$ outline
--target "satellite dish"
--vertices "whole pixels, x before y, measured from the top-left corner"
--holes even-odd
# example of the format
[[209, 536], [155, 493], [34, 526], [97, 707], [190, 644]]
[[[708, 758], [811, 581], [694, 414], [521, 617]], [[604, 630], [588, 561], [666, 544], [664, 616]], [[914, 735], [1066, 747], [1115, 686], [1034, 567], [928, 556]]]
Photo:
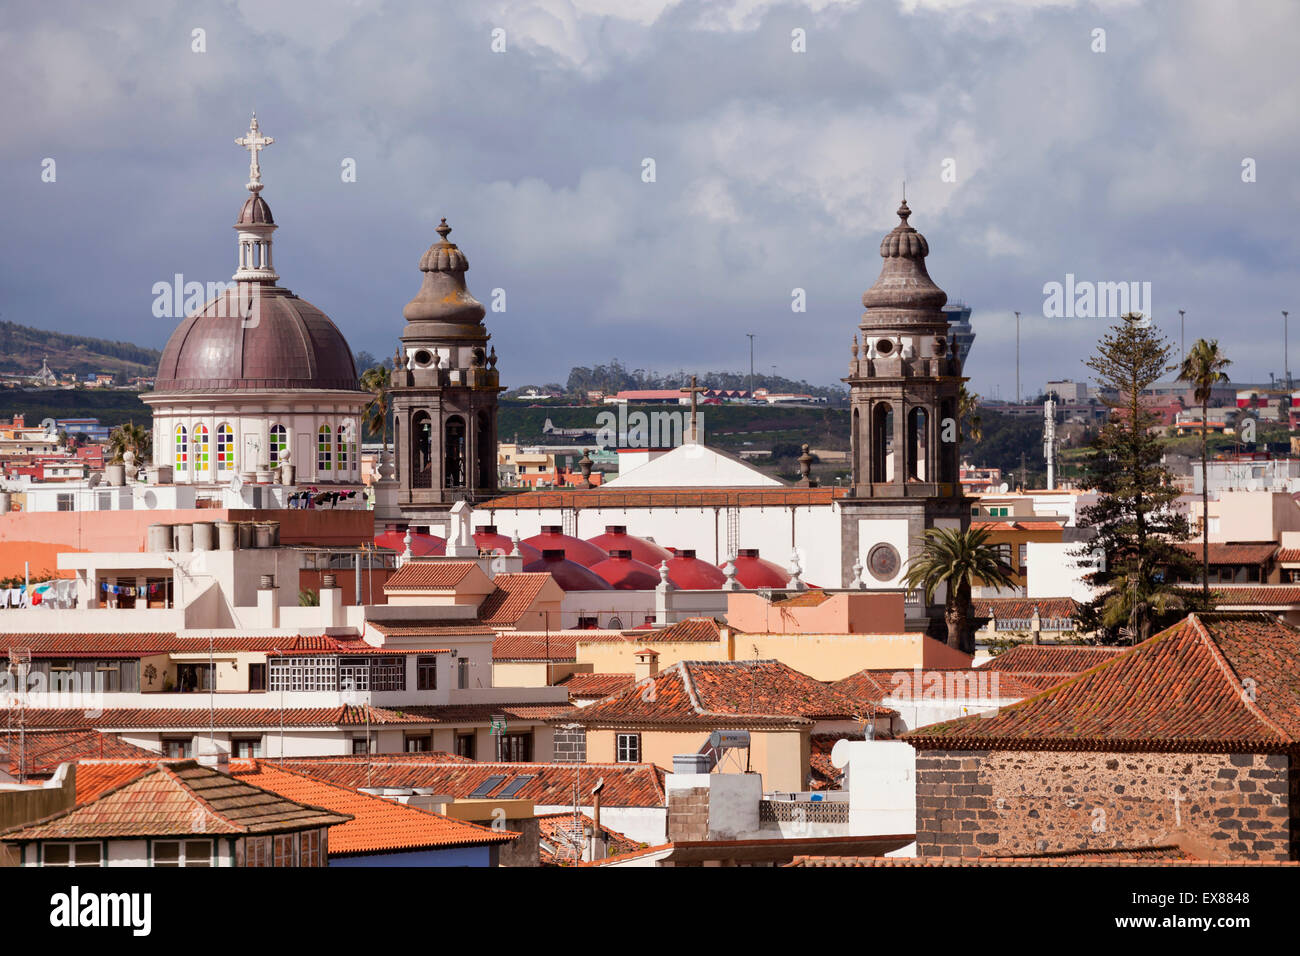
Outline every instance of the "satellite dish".
[[92, 489], [98, 486], [103, 478], [103, 473], [97, 472], [90, 476], [87, 487]]
[[1260, 483], [1257, 479], [1251, 478], [1246, 483], [1246, 489], [1249, 491], [1255, 491], [1259, 490]]
[[999, 485], [998, 491], [1002, 494], [1005, 494], [1009, 492], [1010, 488], [1009, 483], [1004, 482]]

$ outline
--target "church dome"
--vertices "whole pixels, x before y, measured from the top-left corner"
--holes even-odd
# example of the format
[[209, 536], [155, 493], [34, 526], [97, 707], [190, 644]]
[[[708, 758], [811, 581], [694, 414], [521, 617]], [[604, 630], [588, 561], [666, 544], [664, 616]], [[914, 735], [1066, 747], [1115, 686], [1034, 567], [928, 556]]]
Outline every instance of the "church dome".
[[540, 533], [525, 540], [525, 542], [540, 551], [553, 550], [563, 550], [566, 558], [585, 567], [590, 567], [607, 559], [610, 555], [602, 548], [576, 537], [564, 534], [560, 525], [543, 525]]
[[228, 290], [179, 324], [163, 350], [155, 383], [156, 392], [261, 389], [307, 389], [358, 390], [359, 384], [352, 353], [342, 333], [321, 310], [283, 288], [263, 283], [243, 284], [244, 296], [254, 295], [255, 318], [246, 299], [241, 306], [239, 290]]
[[[940, 309], [947, 301], [947, 294], [935, 284], [928, 274], [925, 262], [929, 249], [926, 238], [907, 222], [912, 212], [904, 199], [897, 212], [901, 222], [881, 241], [880, 254], [883, 260], [882, 269], [876, 281], [863, 295], [862, 302], [867, 309], [874, 311], [932, 312]], [[875, 317], [868, 312], [868, 320]]]
[[274, 224], [271, 212], [267, 203], [258, 193], [248, 198], [241, 209], [236, 225], [261, 224]]

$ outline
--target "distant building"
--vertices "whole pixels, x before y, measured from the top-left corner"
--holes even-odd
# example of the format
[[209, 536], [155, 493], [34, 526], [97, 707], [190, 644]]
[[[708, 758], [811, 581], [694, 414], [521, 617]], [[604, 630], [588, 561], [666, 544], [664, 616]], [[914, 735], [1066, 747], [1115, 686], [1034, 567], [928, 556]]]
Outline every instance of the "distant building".
[[55, 387], [58, 383], [58, 376], [48, 367], [47, 360], [43, 358], [42, 367], [32, 376], [32, 380], [35, 384], [47, 387]]
[[970, 319], [972, 311], [971, 307], [962, 302], [958, 301], [945, 306], [942, 310], [949, 323], [950, 332], [954, 340], [954, 344], [960, 363], [964, 367], [975, 338]]
[[1083, 382], [1078, 382], [1068, 380], [1047, 381], [1046, 386], [1046, 392], [1055, 394], [1061, 403], [1074, 402], [1085, 402], [1089, 397], [1088, 385]]

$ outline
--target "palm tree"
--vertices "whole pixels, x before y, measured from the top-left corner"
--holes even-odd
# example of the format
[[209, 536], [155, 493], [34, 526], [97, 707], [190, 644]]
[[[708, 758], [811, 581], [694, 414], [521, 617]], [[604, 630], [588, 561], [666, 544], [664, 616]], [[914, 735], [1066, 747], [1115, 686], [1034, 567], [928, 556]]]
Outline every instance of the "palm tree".
[[1208, 404], [1214, 385], [1230, 380], [1224, 371], [1231, 363], [1219, 348], [1218, 341], [1201, 338], [1191, 347], [1182, 363], [1178, 376], [1179, 380], [1191, 383], [1194, 387], [1194, 398], [1202, 405], [1201, 447], [1202, 465], [1202, 573], [1203, 595], [1207, 602], [1209, 598], [1208, 577], [1208, 474], [1207, 449], [1208, 419]]
[[908, 588], [924, 587], [925, 601], [932, 604], [936, 590], [942, 584], [947, 584], [944, 617], [948, 632], [947, 645], [968, 654], [974, 654], [974, 634], [970, 624], [972, 587], [977, 582], [986, 586], [1013, 587], [1010, 567], [1004, 563], [997, 548], [988, 542], [989, 531], [982, 529], [929, 528], [924, 533], [921, 550], [909, 561], [903, 581]]
[[979, 443], [982, 439], [982, 421], [978, 409], [981, 398], [978, 394], [969, 392], [964, 383], [960, 389], [958, 400], [960, 422], [966, 438], [972, 443]]
[[148, 429], [130, 422], [115, 427], [110, 434], [108, 444], [112, 463], [122, 463], [125, 453], [129, 451], [133, 453], [137, 464], [142, 464], [151, 458], [151, 435]]
[[364, 413], [364, 419], [368, 432], [373, 433], [377, 429], [381, 431], [384, 450], [387, 450], [387, 427], [390, 404], [389, 389], [391, 385], [390, 370], [382, 366], [375, 366], [365, 371], [360, 378], [361, 387], [373, 396]]

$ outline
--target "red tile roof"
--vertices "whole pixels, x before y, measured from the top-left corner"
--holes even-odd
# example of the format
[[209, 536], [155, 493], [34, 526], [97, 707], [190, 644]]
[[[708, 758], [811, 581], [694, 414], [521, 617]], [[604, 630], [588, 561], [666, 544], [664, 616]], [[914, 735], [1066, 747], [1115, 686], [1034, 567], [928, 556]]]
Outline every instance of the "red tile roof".
[[493, 643], [493, 661], [549, 661], [571, 662], [576, 660], [576, 647], [577, 635], [571, 631], [564, 631], [546, 635], [538, 635], [534, 633], [505, 632], [498, 635]]
[[497, 633], [494, 629], [477, 620], [455, 621], [446, 620], [393, 619], [389, 620], [368, 620], [367, 624], [386, 636], [401, 637], [422, 637], [441, 642], [460, 636], [492, 636]]
[[1300, 604], [1300, 586], [1284, 585], [1249, 586], [1232, 586], [1216, 585], [1211, 588], [1217, 607], [1254, 606], [1279, 607]]
[[477, 506], [490, 511], [599, 508], [604, 509], [754, 507], [804, 506], [829, 505], [833, 499], [847, 496], [848, 488], [819, 487], [763, 490], [744, 488], [697, 490], [629, 490], [597, 488], [571, 491], [563, 490], [534, 491], [492, 499]]
[[277, 833], [345, 823], [351, 817], [290, 800], [191, 761], [159, 762], [131, 780], [83, 804], [40, 821], [6, 831], [0, 839], [18, 841], [45, 839], [101, 839], [131, 837]]
[[614, 674], [574, 673], [556, 683], [568, 689], [571, 700], [586, 699], [599, 699], [624, 690], [634, 682], [634, 674]]
[[[171, 652], [208, 652], [210, 639], [206, 636], [179, 636], [173, 632], [150, 632], [146, 633], [76, 633], [0, 634], [0, 649], [27, 647], [36, 658], [128, 657]], [[212, 638], [211, 649], [223, 653], [240, 651], [257, 652], [272, 652], [277, 649], [285, 653], [378, 653], [379, 649], [367, 644], [359, 638], [343, 638], [325, 635], [219, 635]]]
[[82, 759], [77, 761], [75, 780], [76, 787], [75, 800], [78, 805], [90, 802], [103, 794], [137, 778], [157, 766], [161, 759], [160, 755], [155, 754], [152, 759], [137, 761], [121, 759], [114, 760]]
[[353, 788], [386, 787], [426, 787], [463, 800], [494, 775], [506, 778], [489, 792], [489, 798], [516, 777], [533, 776], [514, 796], [541, 806], [572, 806], [575, 782], [579, 786], [585, 800], [590, 800], [590, 787], [603, 778], [602, 805], [608, 807], [665, 807], [664, 771], [651, 764], [602, 764], [487, 762], [448, 761], [436, 754], [398, 754], [348, 757], [286, 758], [284, 768]]
[[927, 668], [914, 670], [900, 669], [867, 669], [830, 684], [834, 689], [855, 699], [879, 704], [883, 699], [931, 699], [954, 700], [1026, 698], [1035, 694], [1041, 689], [1033, 684], [1020, 680], [1016, 674], [979, 668]]
[[484, 623], [493, 627], [510, 627], [515, 625], [533, 604], [550, 577], [549, 573], [518, 572], [496, 574], [493, 580], [497, 590], [487, 596], [479, 607], [478, 616]]
[[1073, 619], [1077, 614], [1080, 605], [1073, 599], [1068, 597], [1051, 597], [1034, 599], [1018, 598], [972, 598], [973, 615], [978, 618], [1017, 619], [1031, 619], [1036, 606], [1041, 619]]
[[[1210, 542], [1208, 548], [1209, 564], [1235, 564], [1260, 565], [1268, 563], [1279, 549], [1277, 542], [1237, 543], [1222, 543]], [[1178, 542], [1176, 546], [1185, 552], [1195, 556], [1198, 560], [1202, 558], [1202, 542]]]
[[329, 833], [328, 848], [330, 857], [437, 847], [475, 846], [506, 843], [517, 838], [520, 834], [461, 821], [436, 813], [361, 792], [277, 766], [274, 762], [262, 760], [238, 760], [232, 762], [231, 774], [236, 778], [296, 802], [305, 803], [350, 816], [349, 821], [333, 828]]
[[130, 743], [115, 735], [101, 733], [92, 729], [72, 729], [64, 730], [26, 731], [22, 736], [22, 748], [16, 731], [0, 736], [0, 761], [6, 766], [10, 775], [17, 776], [21, 773], [38, 776], [49, 775], [62, 763], [87, 758], [128, 758], [157, 759], [157, 753]]
[[1128, 649], [1123, 647], [1080, 645], [1044, 645], [1020, 644], [993, 658], [985, 667], [995, 670], [1029, 674], [1075, 674], [1109, 660]]
[[908, 733], [904, 739], [920, 749], [1053, 749], [1239, 752], [1281, 752], [1300, 744], [1300, 687], [1293, 676], [1300, 657], [1300, 630], [1285, 625], [1269, 614], [1191, 615], [1147, 641], [1047, 691], [987, 716], [977, 716], [931, 725]]
[[617, 631], [609, 631], [591, 634], [579, 633], [577, 637], [579, 643], [623, 641], [641, 644], [660, 643], [717, 643], [720, 639], [720, 628], [726, 624], [713, 618], [697, 617], [686, 619], [664, 627], [645, 631], [638, 629], [633, 639]]
[[776, 660], [680, 662], [611, 696], [569, 714], [570, 721], [590, 726], [626, 726], [688, 725], [715, 728], [721, 724], [736, 725], [809, 724], [818, 719], [855, 719], [867, 709], [874, 713], [892, 713], [854, 700]]
[[[542, 865], [565, 866], [580, 861], [587, 847], [586, 834], [595, 830], [594, 819], [581, 813], [576, 820], [571, 812], [538, 816], [540, 842], [539, 855]], [[613, 855], [634, 852], [644, 848], [646, 844], [635, 841], [602, 824], [600, 828], [605, 837], [607, 855]]]
[[[218, 708], [212, 713], [216, 728], [225, 729], [247, 728], [252, 729], [277, 728], [282, 724], [292, 728], [353, 726], [367, 724], [426, 724], [438, 722], [445, 711], [455, 711], [455, 707], [444, 708], [428, 707], [398, 709], [339, 705], [332, 707], [302, 708]], [[110, 708], [89, 717], [83, 708], [33, 708], [26, 711], [27, 727], [35, 729], [90, 728], [116, 730], [159, 728], [174, 730], [204, 730], [211, 724], [207, 707], [156, 707], [152, 708]], [[524, 711], [535, 708], [549, 717], [559, 705], [524, 705]], [[496, 709], [505, 708], [506, 713], [513, 713], [512, 705], [493, 705]]]
[[409, 561], [396, 571], [384, 584], [385, 592], [400, 590], [451, 589], [460, 583], [479, 566], [473, 561], [440, 561]]

